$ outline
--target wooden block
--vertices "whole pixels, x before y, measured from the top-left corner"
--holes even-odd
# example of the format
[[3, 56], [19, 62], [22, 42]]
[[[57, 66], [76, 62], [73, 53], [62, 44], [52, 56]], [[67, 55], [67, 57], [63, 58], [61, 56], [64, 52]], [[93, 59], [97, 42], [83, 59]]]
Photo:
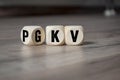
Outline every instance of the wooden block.
[[49, 45], [60, 45], [64, 44], [64, 26], [60, 25], [54, 25], [52, 26], [47, 26], [46, 29], [46, 44]]
[[42, 27], [40, 26], [27, 26], [23, 27], [23, 29], [21, 31], [21, 41], [24, 43], [22, 44], [29, 45], [39, 45], [43, 43], [45, 39], [45, 33]]
[[79, 25], [73, 25], [69, 26], [65, 26], [65, 43], [68, 45], [78, 45], [82, 44], [84, 36], [83, 31], [83, 27]]

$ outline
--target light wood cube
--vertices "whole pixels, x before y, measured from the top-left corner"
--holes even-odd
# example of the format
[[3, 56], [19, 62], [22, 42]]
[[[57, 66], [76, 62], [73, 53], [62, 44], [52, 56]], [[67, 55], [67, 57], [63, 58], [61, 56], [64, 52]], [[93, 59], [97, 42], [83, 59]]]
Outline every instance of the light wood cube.
[[49, 45], [63, 45], [64, 43], [64, 26], [60, 25], [50, 25], [52, 26], [47, 26], [46, 29], [46, 44]]
[[40, 26], [27, 26], [23, 27], [23, 29], [21, 31], [21, 41], [24, 43], [22, 44], [29, 45], [39, 45], [43, 43], [45, 39], [45, 33], [44, 29]]
[[84, 37], [83, 31], [83, 27], [79, 25], [72, 25], [68, 26], [65, 26], [65, 43], [68, 45], [78, 45], [82, 44]]

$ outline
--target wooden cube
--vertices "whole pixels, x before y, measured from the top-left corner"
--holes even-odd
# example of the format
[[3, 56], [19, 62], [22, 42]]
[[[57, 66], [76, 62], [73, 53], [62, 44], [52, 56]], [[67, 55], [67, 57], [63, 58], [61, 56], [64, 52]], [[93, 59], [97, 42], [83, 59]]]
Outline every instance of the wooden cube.
[[52, 26], [47, 26], [46, 29], [46, 44], [49, 45], [63, 45], [64, 43], [64, 26], [60, 25], [50, 25]]
[[65, 26], [65, 43], [68, 45], [78, 45], [82, 44], [84, 36], [83, 31], [83, 27], [79, 25], [72, 25], [68, 26]]
[[44, 29], [40, 26], [27, 26], [23, 27], [23, 29], [21, 31], [21, 41], [24, 43], [22, 44], [29, 45], [39, 45], [43, 43], [45, 39], [45, 34]]

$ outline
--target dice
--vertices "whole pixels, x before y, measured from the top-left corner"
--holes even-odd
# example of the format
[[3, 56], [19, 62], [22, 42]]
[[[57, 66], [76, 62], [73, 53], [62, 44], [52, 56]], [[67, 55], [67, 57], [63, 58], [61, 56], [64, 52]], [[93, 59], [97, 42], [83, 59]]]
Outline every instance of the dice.
[[68, 26], [65, 26], [65, 43], [68, 45], [78, 45], [82, 44], [84, 36], [83, 31], [83, 27], [79, 25], [72, 25]]
[[[40, 26], [27, 26], [23, 27], [23, 29], [21, 31], [21, 42], [22, 40], [23, 44], [28, 45], [41, 45], [45, 40], [46, 37], [46, 44], [49, 45], [64, 45], [62, 44], [71, 45], [78, 45], [82, 44], [82, 43], [84, 39], [83, 27], [80, 25], [70, 25], [66, 26], [60, 25], [50, 25], [46, 27], [46, 31], [43, 31], [45, 30]], [[46, 36], [45, 37], [45, 32], [46, 32]]]
[[49, 45], [63, 45], [64, 43], [64, 38], [65, 40], [64, 33], [64, 26], [60, 25], [55, 25], [51, 26], [47, 26], [46, 29], [46, 44]]
[[43, 43], [45, 39], [45, 33], [42, 27], [40, 26], [27, 26], [23, 27], [23, 29], [21, 31], [21, 41], [24, 43], [22, 44], [29, 45], [39, 45]]

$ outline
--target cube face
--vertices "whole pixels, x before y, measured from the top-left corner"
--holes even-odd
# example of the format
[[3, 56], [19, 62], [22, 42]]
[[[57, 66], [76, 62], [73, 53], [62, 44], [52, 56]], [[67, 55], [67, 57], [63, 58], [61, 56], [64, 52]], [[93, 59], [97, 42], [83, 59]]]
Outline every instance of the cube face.
[[21, 41], [24, 43], [22, 44], [29, 45], [39, 45], [43, 43], [45, 38], [45, 33], [42, 27], [40, 26], [27, 26], [23, 27], [23, 29], [21, 31]]
[[60, 45], [64, 44], [64, 27], [61, 25], [54, 25], [52, 26], [47, 26], [46, 29], [46, 44], [49, 45]]
[[65, 43], [68, 45], [78, 45], [82, 44], [84, 36], [83, 31], [83, 30], [82, 26], [78, 25], [76, 26], [72, 25], [74, 26], [70, 25], [72, 26], [65, 26]]

